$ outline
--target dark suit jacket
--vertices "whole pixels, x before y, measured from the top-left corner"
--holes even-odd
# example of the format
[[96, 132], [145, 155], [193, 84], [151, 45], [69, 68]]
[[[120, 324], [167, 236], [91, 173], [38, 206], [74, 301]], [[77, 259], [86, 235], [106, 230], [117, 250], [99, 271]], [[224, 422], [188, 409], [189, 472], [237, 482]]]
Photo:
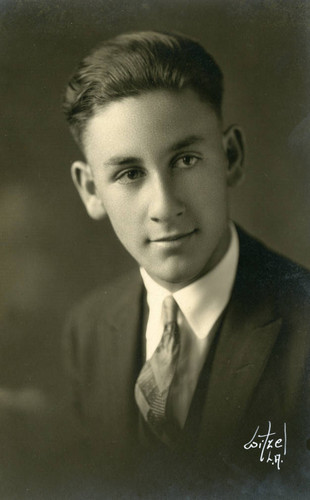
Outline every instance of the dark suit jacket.
[[[307, 441], [310, 437], [309, 384], [310, 332], [310, 278], [308, 272], [286, 259], [268, 250], [261, 244], [238, 229], [240, 242], [240, 255], [237, 274], [231, 298], [223, 317], [220, 329], [217, 333], [200, 411], [199, 427], [195, 440], [188, 443], [186, 450], [178, 451], [177, 459], [185, 461], [187, 471], [190, 464], [194, 464], [196, 487], [203, 475], [208, 478], [223, 468], [225, 478], [229, 470], [234, 477], [257, 473], [262, 477], [271, 473], [288, 475], [298, 470], [304, 473], [308, 456]], [[141, 343], [147, 312], [142, 281], [137, 270], [105, 288], [97, 291], [75, 308], [69, 320], [67, 338], [67, 361], [69, 365], [75, 407], [82, 421], [91, 445], [91, 456], [99, 455], [107, 467], [112, 463], [124, 466], [125, 471], [130, 463], [136, 471], [141, 467], [145, 472], [149, 461], [154, 476], [154, 456], [166, 468], [169, 458], [165, 463], [163, 457], [165, 453], [154, 449], [141, 455], [139, 445], [139, 414], [134, 398], [134, 386], [143, 362]], [[243, 444], [248, 443], [259, 425], [259, 434], [266, 434], [270, 420], [274, 439], [269, 448], [271, 459], [279, 452], [283, 461], [280, 472], [276, 461], [267, 463], [267, 448], [261, 458], [261, 448], [252, 446], [246, 451]], [[287, 453], [284, 457], [284, 447], [275, 448], [276, 439], [284, 438], [284, 422], [287, 430]], [[256, 437], [257, 445], [266, 439]]]

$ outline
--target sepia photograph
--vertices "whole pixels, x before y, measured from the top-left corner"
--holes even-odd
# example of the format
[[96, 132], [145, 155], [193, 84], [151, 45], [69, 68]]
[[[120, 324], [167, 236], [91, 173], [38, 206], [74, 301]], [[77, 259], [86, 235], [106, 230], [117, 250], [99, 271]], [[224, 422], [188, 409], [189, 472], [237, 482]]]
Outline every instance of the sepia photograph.
[[308, 498], [310, 478], [310, 2], [306, 0], [153, 0], [0, 0], [0, 57], [2, 174], [0, 189], [0, 497], [5, 500], [194, 499], [241, 499]]

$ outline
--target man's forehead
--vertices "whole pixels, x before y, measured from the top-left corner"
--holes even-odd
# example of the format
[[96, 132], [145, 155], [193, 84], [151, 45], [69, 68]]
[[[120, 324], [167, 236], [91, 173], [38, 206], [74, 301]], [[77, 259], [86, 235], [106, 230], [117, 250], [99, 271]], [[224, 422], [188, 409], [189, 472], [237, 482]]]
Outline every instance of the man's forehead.
[[123, 148], [131, 150], [140, 144], [146, 147], [157, 146], [176, 150], [189, 144], [200, 141], [209, 134], [212, 129], [218, 129], [220, 121], [214, 110], [208, 103], [204, 102], [191, 90], [187, 90], [175, 92], [163, 90], [159, 91], [154, 91], [112, 102], [98, 111], [89, 121], [85, 135], [85, 145], [89, 152], [94, 148], [103, 147], [107, 149], [117, 149], [121, 153]]

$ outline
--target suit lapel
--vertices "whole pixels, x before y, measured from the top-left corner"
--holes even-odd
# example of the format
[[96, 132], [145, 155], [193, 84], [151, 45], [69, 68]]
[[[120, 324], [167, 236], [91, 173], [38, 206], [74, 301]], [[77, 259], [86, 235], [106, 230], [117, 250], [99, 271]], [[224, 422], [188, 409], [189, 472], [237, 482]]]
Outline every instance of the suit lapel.
[[270, 285], [260, 277], [261, 263], [254, 252], [249, 259], [249, 249], [251, 254], [251, 248], [244, 244], [247, 238], [242, 235], [240, 239], [241, 246], [238, 272], [230, 303], [224, 315], [217, 342], [208, 385], [207, 397], [202, 416], [199, 447], [203, 449], [209, 449], [212, 442], [216, 443], [233, 434], [245, 413], [250, 403], [254, 392], [258, 385], [278, 336], [282, 322], [277, 312], [277, 308], [270, 290]]
[[134, 434], [137, 419], [136, 418], [137, 411], [134, 399], [134, 386], [142, 363], [141, 340], [141, 335], [142, 323], [141, 312], [143, 309], [143, 288], [140, 275], [136, 272], [128, 276], [125, 283], [123, 281], [120, 287], [115, 286], [114, 301], [111, 307], [110, 326], [110, 348], [106, 350], [109, 356], [110, 376], [113, 383], [113, 390], [109, 392], [109, 404], [112, 410], [111, 415], [119, 417], [118, 428], [119, 434], [123, 426], [125, 432]]
[[234, 322], [229, 314], [224, 321], [214, 358], [208, 388], [207, 398], [203, 412], [201, 429], [202, 447], [210, 442], [210, 436], [216, 443], [219, 438], [232, 433], [248, 408], [252, 396], [259, 382], [276, 340], [282, 323], [281, 317], [261, 327], [249, 327], [246, 323]]

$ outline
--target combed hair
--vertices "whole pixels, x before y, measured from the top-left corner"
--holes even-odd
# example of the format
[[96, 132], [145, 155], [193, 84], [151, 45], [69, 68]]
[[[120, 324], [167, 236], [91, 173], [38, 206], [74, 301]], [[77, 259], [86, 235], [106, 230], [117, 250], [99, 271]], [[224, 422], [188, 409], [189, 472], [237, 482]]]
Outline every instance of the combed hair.
[[221, 112], [223, 89], [223, 74], [214, 60], [197, 41], [183, 35], [149, 31], [124, 34], [103, 42], [82, 60], [76, 71], [70, 80], [64, 96], [63, 109], [73, 135], [78, 144], [82, 145], [84, 132], [87, 122], [95, 113], [99, 109], [108, 103], [122, 98], [139, 95], [143, 92], [159, 89], [181, 90], [189, 87], [196, 92], [202, 100], [208, 102], [220, 116]]

